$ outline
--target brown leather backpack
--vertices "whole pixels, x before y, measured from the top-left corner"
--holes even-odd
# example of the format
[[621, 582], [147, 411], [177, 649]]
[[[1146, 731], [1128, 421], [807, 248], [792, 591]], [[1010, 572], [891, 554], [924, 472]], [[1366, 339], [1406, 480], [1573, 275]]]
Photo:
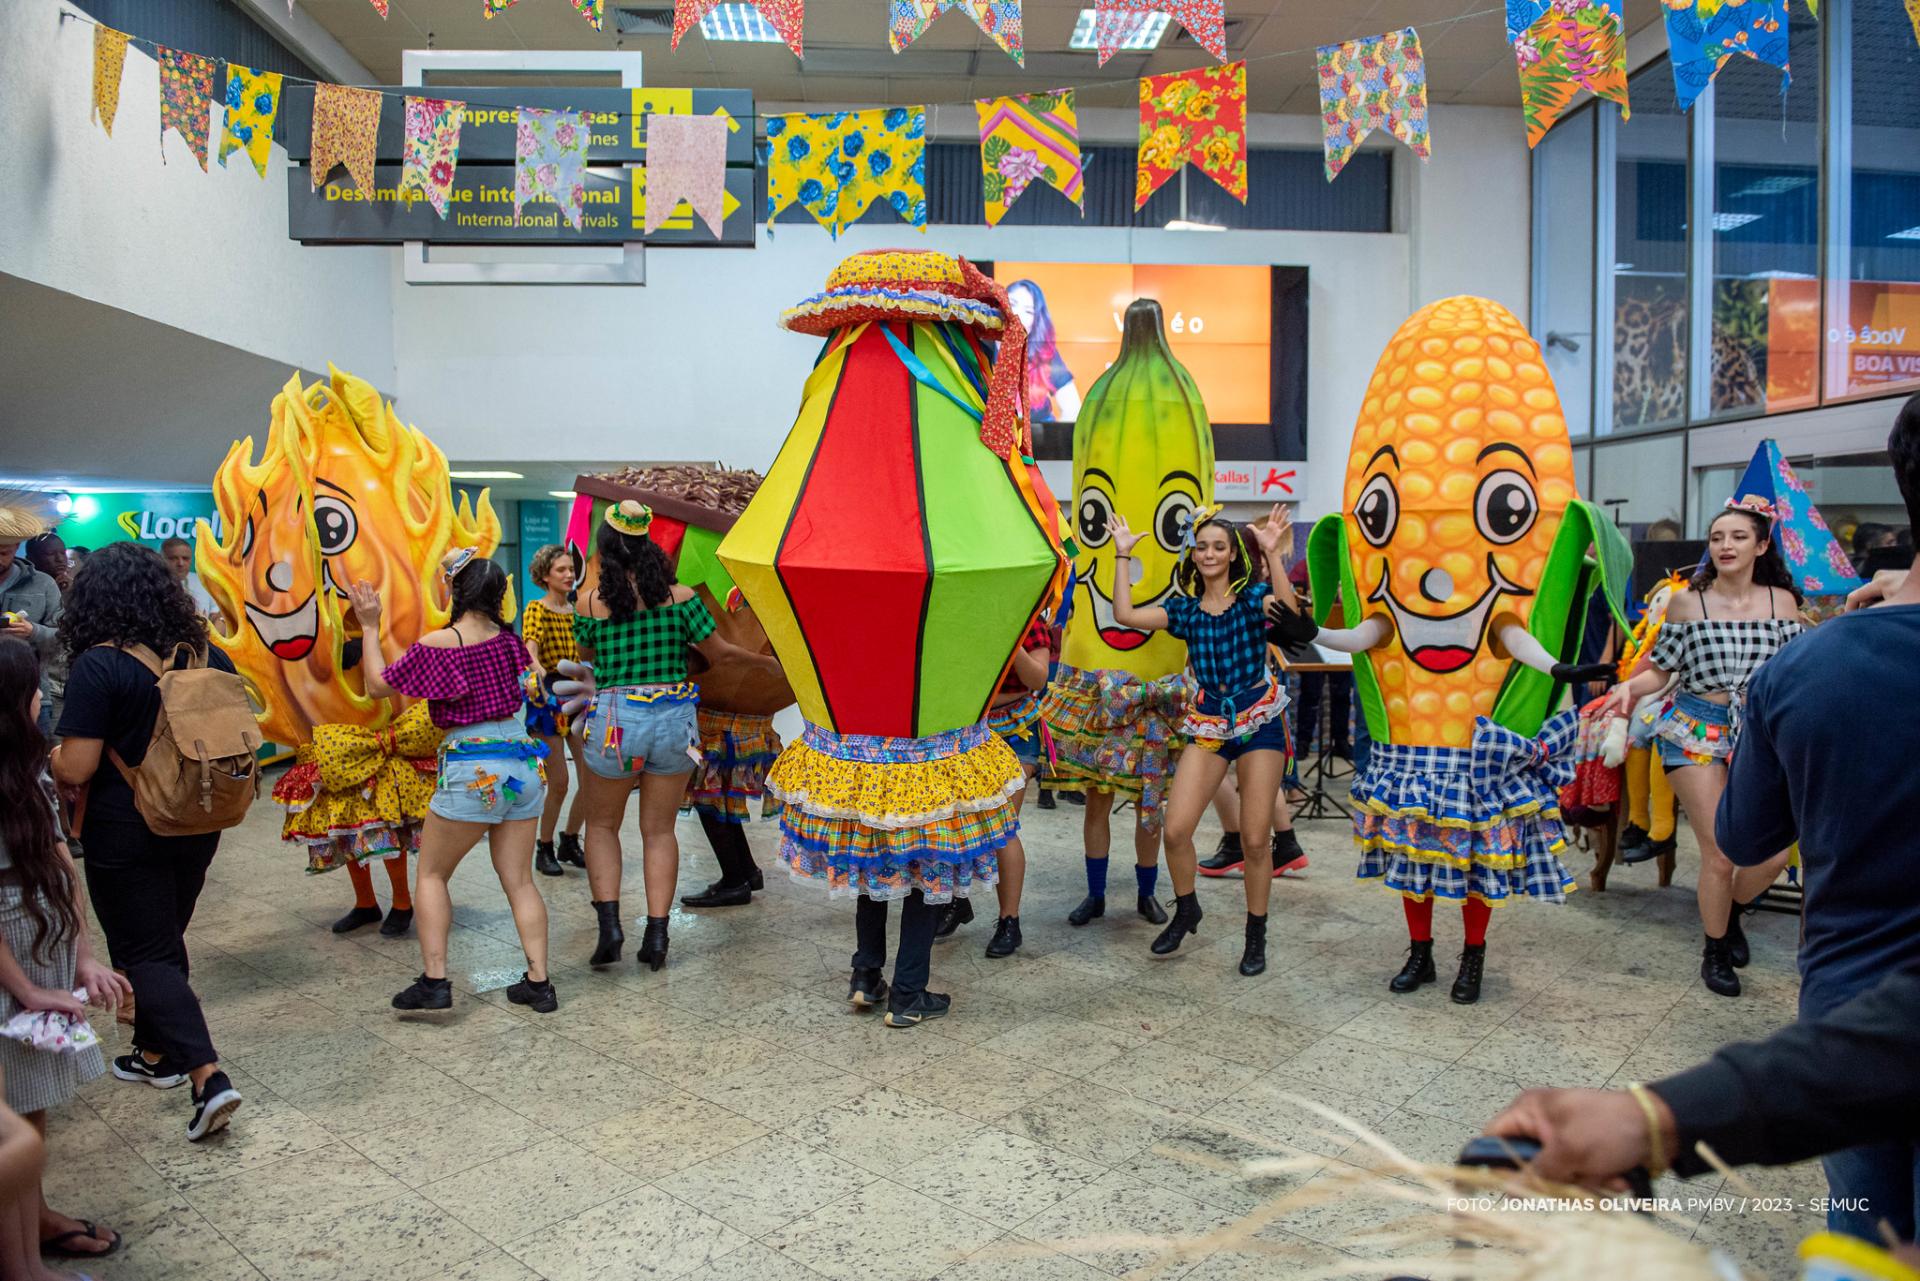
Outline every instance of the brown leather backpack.
[[[129, 768], [116, 750], [109, 756], [133, 791], [136, 807], [149, 828], [157, 835], [192, 835], [219, 831], [238, 825], [258, 793], [260, 772], [256, 754], [263, 740], [243, 682], [236, 674], [209, 667], [207, 654], [182, 643], [165, 664], [145, 645], [123, 649], [154, 673], [161, 702], [145, 756], [137, 767]], [[181, 651], [187, 652], [187, 666], [179, 666]]]

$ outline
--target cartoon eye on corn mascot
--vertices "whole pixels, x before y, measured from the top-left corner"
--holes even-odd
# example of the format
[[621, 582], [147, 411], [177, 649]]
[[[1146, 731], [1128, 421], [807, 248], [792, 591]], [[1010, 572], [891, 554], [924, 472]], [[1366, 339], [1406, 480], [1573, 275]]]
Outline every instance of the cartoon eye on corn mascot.
[[305, 846], [310, 873], [348, 865], [357, 906], [332, 927], [342, 933], [382, 920], [365, 863], [385, 858], [395, 904], [381, 932], [403, 934], [411, 920], [405, 854], [415, 849], [433, 787], [439, 735], [424, 705], [367, 696], [358, 666], [363, 641], [347, 595], [351, 584], [366, 580], [380, 589], [384, 638], [408, 641], [448, 622], [448, 589], [439, 564], [450, 549], [467, 548], [488, 556], [499, 543], [500, 525], [483, 492], [476, 504], [452, 493], [446, 455], [420, 432], [402, 422], [369, 382], [329, 366], [329, 380], [304, 387], [297, 374], [273, 401], [271, 424], [258, 462], [251, 437], [235, 444], [215, 474], [213, 490], [224, 536], [217, 540], [205, 521], [197, 528], [196, 565], [201, 580], [235, 630], [214, 637], [250, 687], [266, 737], [298, 748], [297, 764], [276, 786], [274, 795], [286, 809], [282, 838]]
[[1104, 915], [1109, 846], [1109, 818], [1116, 795], [1136, 801], [1136, 884], [1139, 914], [1158, 926], [1168, 918], [1156, 899], [1161, 817], [1187, 697], [1185, 642], [1166, 632], [1122, 626], [1114, 617], [1115, 576], [1122, 563], [1113, 539], [1119, 521], [1144, 534], [1130, 555], [1135, 601], [1142, 606], [1161, 605], [1175, 590], [1174, 573], [1195, 514], [1213, 504], [1214, 458], [1211, 426], [1201, 397], [1188, 371], [1172, 356], [1159, 303], [1141, 298], [1130, 304], [1124, 317], [1120, 352], [1090, 389], [1074, 423], [1073, 535], [1079, 548], [1071, 609], [1065, 624], [1061, 660], [1041, 711], [1055, 749], [1048, 786], [1085, 789], [1086, 897], [1068, 916], [1074, 927]]
[[1317, 615], [1324, 622], [1337, 595], [1354, 627], [1317, 632], [1318, 644], [1355, 653], [1355, 684], [1375, 745], [1367, 768], [1353, 786], [1360, 878], [1379, 879], [1402, 896], [1412, 944], [1408, 961], [1388, 986], [1403, 994], [1435, 980], [1430, 919], [1435, 898], [1462, 903], [1467, 943], [1451, 999], [1464, 1004], [1479, 999], [1489, 910], [1519, 895], [1560, 902], [1574, 883], [1557, 852], [1565, 846], [1556, 793], [1571, 777], [1577, 711], [1551, 713], [1572, 681], [1603, 679], [1612, 664], [1573, 665], [1591, 594], [1602, 589], [1617, 619], [1631, 563], [1626, 539], [1593, 506], [1577, 498], [1566, 424], [1538, 345], [1507, 309], [1483, 298], [1455, 297], [1431, 303], [1403, 323], [1376, 364], [1354, 433], [1342, 513], [1321, 518], [1309, 539], [1309, 566]]

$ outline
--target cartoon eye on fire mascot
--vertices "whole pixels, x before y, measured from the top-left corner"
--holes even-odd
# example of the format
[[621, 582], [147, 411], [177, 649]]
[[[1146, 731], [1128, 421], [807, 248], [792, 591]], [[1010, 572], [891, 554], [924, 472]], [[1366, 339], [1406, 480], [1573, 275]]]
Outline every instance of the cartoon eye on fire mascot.
[[[1087, 789], [1089, 824], [1098, 824], [1118, 795], [1137, 802], [1136, 856], [1142, 868], [1157, 868], [1156, 840], [1186, 699], [1186, 644], [1165, 631], [1145, 632], [1118, 624], [1112, 609], [1115, 575], [1122, 568], [1112, 540], [1117, 518], [1145, 534], [1131, 555], [1134, 601], [1141, 606], [1161, 605], [1174, 590], [1174, 573], [1193, 515], [1213, 503], [1214, 459], [1211, 425], [1196, 385], [1169, 349], [1159, 303], [1141, 298], [1126, 308], [1119, 354], [1089, 390], [1075, 420], [1073, 534], [1080, 551], [1058, 669], [1041, 710], [1055, 748], [1048, 786]], [[1088, 843], [1089, 902], [1104, 898], [1106, 851]], [[1143, 914], [1153, 900], [1149, 891], [1140, 897]], [[1156, 904], [1148, 919], [1165, 921]]]
[[1520, 895], [1560, 902], [1574, 883], [1556, 853], [1565, 845], [1556, 794], [1570, 776], [1577, 712], [1549, 716], [1573, 680], [1604, 679], [1612, 665], [1573, 666], [1590, 597], [1600, 589], [1619, 622], [1631, 555], [1620, 531], [1576, 494], [1567, 426], [1538, 345], [1507, 309], [1483, 298], [1453, 297], [1430, 304], [1403, 323], [1376, 364], [1353, 436], [1342, 513], [1321, 518], [1309, 539], [1309, 565], [1317, 616], [1324, 623], [1337, 596], [1352, 627], [1318, 632], [1319, 644], [1354, 652], [1356, 687], [1374, 744], [1368, 767], [1353, 786], [1360, 871], [1404, 896], [1414, 949], [1392, 990], [1405, 992], [1434, 979], [1430, 923], [1435, 897], [1463, 904], [1469, 943], [1453, 999], [1477, 999], [1488, 909]]
[[393, 651], [448, 622], [449, 591], [440, 564], [448, 551], [465, 547], [487, 556], [498, 546], [501, 528], [484, 492], [474, 504], [451, 490], [447, 458], [424, 434], [402, 422], [371, 384], [329, 365], [329, 380], [305, 387], [297, 374], [273, 400], [271, 424], [258, 462], [251, 436], [234, 445], [215, 474], [213, 489], [223, 535], [217, 540], [204, 521], [197, 528], [196, 567], [202, 582], [235, 630], [214, 635], [250, 688], [266, 738], [298, 747], [298, 761], [274, 790], [287, 811], [282, 836], [307, 848], [310, 872], [350, 864], [359, 894], [359, 924], [379, 919], [362, 863], [389, 857], [397, 904], [405, 902], [404, 854], [415, 847], [431, 793], [440, 736], [424, 705], [367, 696], [358, 665], [362, 637], [347, 594], [357, 580], [374, 583], [382, 596], [381, 636]]

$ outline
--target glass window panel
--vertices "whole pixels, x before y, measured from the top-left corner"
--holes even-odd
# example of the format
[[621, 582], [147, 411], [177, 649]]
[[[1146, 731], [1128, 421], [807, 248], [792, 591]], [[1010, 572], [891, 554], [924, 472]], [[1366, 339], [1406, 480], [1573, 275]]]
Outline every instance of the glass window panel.
[[1548, 368], [1560, 398], [1570, 434], [1577, 439], [1591, 434], [1595, 345], [1592, 332], [1593, 298], [1594, 203], [1593, 158], [1597, 112], [1588, 108], [1565, 118], [1543, 138], [1533, 153], [1534, 211], [1534, 252], [1533, 331], [1540, 336]]
[[1661, 520], [1681, 521], [1685, 482], [1685, 441], [1682, 432], [1631, 441], [1596, 445], [1593, 451], [1591, 500], [1623, 523], [1642, 526]]
[[1830, 396], [1886, 395], [1920, 388], [1920, 50], [1902, 0], [1855, 0], [1852, 6], [1851, 173], [1842, 177], [1850, 184], [1851, 238], [1844, 248], [1848, 285], [1834, 296], [1839, 314], [1828, 319], [1828, 386]]
[[1629, 79], [1632, 119], [1618, 122], [1615, 133], [1614, 206], [1612, 430], [1680, 425], [1687, 419], [1689, 118], [1678, 108], [1670, 65], [1664, 58]]
[[1780, 68], [1738, 56], [1728, 59], [1713, 84], [1714, 202], [1710, 389], [1701, 416], [1725, 417], [1806, 407], [1817, 400], [1819, 348], [1819, 172], [1821, 153], [1821, 65], [1819, 25], [1801, 6], [1793, 6], [1790, 19], [1791, 85], [1782, 93]]

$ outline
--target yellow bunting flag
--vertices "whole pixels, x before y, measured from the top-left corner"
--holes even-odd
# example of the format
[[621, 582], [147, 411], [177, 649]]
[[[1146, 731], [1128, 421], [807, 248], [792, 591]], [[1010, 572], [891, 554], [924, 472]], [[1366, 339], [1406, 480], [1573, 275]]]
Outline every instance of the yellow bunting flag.
[[376, 145], [383, 95], [377, 91], [322, 83], [315, 84], [310, 165], [312, 187], [317, 190], [337, 164], [345, 166], [359, 191], [370, 194], [374, 189]]
[[1074, 90], [1070, 88], [1046, 92], [975, 101], [980, 130], [985, 213], [988, 226], [995, 226], [1032, 181], [1053, 186], [1083, 210], [1083, 169], [1078, 137]]
[[766, 118], [767, 216], [769, 227], [780, 210], [797, 201], [836, 237], [840, 229], [856, 221], [876, 199], [885, 201], [908, 225], [925, 229], [927, 211], [925, 191], [925, 106], [913, 105], [845, 112], [775, 115]]
[[96, 25], [94, 31], [93, 117], [109, 136], [116, 117], [127, 46], [129, 38], [127, 34], [102, 25]]
[[229, 62], [224, 103], [223, 133], [218, 155], [219, 163], [225, 168], [228, 155], [235, 151], [243, 151], [261, 178], [265, 178], [274, 124], [281, 96], [282, 77], [279, 73], [261, 72]]

